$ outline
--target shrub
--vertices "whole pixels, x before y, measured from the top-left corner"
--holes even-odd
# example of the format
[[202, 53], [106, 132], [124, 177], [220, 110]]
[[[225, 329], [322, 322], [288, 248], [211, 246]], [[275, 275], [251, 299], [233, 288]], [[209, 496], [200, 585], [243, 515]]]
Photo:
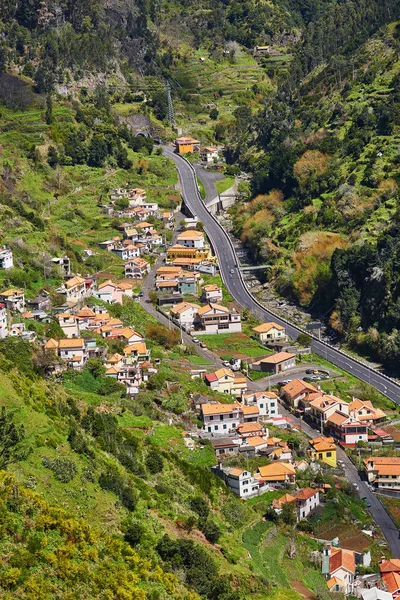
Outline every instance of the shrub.
[[144, 532], [144, 528], [142, 524], [135, 520], [129, 519], [122, 523], [122, 530], [124, 534], [124, 540], [129, 543], [131, 547], [134, 547], [140, 543], [142, 536]]
[[164, 464], [162, 457], [155, 449], [151, 449], [148, 454], [146, 458], [146, 465], [151, 474], [155, 474], [160, 472], [163, 470]]
[[190, 508], [195, 512], [202, 518], [207, 519], [207, 518], [209, 514], [209, 506], [207, 502], [200, 496], [194, 496], [190, 501]]
[[210, 543], [215, 544], [219, 539], [221, 535], [221, 531], [217, 524], [210, 519], [208, 519], [200, 523], [200, 527], [206, 538]]
[[102, 473], [99, 478], [99, 485], [103, 488], [116, 494], [119, 498], [121, 502], [128, 510], [132, 511], [135, 509], [137, 502], [137, 496], [130, 483], [127, 483], [124, 478], [115, 471], [110, 468], [106, 473]]
[[41, 460], [44, 466], [52, 471], [56, 479], [64, 483], [70, 482], [77, 474], [78, 470], [74, 462], [66, 458], [57, 458], [51, 461], [46, 457]]

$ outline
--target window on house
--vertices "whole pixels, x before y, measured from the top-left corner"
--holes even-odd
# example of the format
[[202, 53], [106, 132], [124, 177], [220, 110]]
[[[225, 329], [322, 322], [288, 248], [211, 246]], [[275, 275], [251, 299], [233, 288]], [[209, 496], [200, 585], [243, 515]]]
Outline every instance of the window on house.
[[244, 484], [242, 485], [247, 485], [248, 483], [247, 479], [246, 481], [245, 479], [242, 483]]
[[212, 416], [209, 417], [210, 421], [211, 421], [215, 418]]
[[275, 410], [271, 410], [270, 413], [271, 414], [275, 414], [276, 411]]
[[220, 421], [223, 421], [224, 417], [223, 415], [220, 415]]
[[215, 425], [214, 428], [215, 431], [218, 431], [218, 425]]
[[331, 452], [327, 452], [326, 456], [329, 457], [333, 456], [332, 455], [332, 453]]
[[263, 403], [262, 405], [261, 403], [259, 406], [260, 409], [263, 409], [264, 407]]
[[210, 427], [208, 427], [208, 432], [211, 432], [212, 430], [212, 428]]
[[227, 424], [223, 424], [223, 429], [227, 429]]
[[236, 426], [236, 424], [234, 423], [232, 423], [232, 428], [235, 428]]
[[248, 489], [247, 488], [243, 490], [243, 494], [244, 494], [248, 493]]

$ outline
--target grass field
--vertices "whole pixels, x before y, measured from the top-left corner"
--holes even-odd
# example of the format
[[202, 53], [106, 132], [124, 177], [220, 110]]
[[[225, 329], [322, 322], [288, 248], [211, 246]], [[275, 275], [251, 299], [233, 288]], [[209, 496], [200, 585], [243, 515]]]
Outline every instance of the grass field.
[[201, 340], [205, 342], [208, 348], [213, 351], [221, 357], [227, 357], [248, 358], [262, 356], [266, 356], [269, 352], [262, 346], [242, 333], [234, 333], [232, 334], [204, 335], [201, 336]]

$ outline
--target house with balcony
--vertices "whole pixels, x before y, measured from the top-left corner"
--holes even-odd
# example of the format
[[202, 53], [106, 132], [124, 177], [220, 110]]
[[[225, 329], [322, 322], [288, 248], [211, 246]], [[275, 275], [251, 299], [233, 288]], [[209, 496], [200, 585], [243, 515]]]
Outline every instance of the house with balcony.
[[4, 339], [4, 338], [8, 337], [8, 323], [7, 312], [6, 308], [4, 304], [0, 304], [0, 339]]
[[237, 425], [240, 423], [240, 406], [237, 404], [225, 404], [219, 403], [211, 404], [201, 404], [201, 414], [203, 422], [203, 430], [214, 435], [224, 435], [235, 430]]
[[388, 418], [385, 412], [378, 408], [374, 408], [371, 401], [362, 401], [356, 398], [353, 398], [349, 405], [349, 414], [364, 423], [371, 427], [375, 426], [383, 422]]
[[282, 326], [274, 322], [270, 322], [268, 323], [264, 323], [260, 325], [253, 328], [254, 335], [258, 341], [264, 344], [267, 344], [271, 342], [282, 341], [287, 341], [288, 337], [285, 331], [285, 327]]
[[14, 267], [13, 259], [13, 254], [11, 250], [5, 246], [3, 246], [0, 250], [0, 269], [4, 269], [7, 270]]
[[123, 303], [123, 296], [132, 297], [132, 285], [124, 282], [119, 284], [115, 283], [110, 280], [107, 280], [100, 284], [95, 292], [94, 296], [107, 303], [112, 304], [116, 303], [121, 304]]
[[[254, 497], [260, 495], [260, 488], [263, 489], [263, 486], [260, 486], [260, 482], [248, 471], [237, 467], [222, 467], [220, 464], [211, 469], [213, 473], [222, 479], [230, 490], [241, 498], [245, 499]], [[262, 490], [267, 491], [267, 489]]]
[[358, 442], [368, 442], [368, 426], [342, 412], [335, 412], [329, 416], [325, 424], [325, 429], [327, 433], [335, 438], [343, 445], [352, 447], [356, 446]]
[[76, 304], [80, 302], [84, 299], [92, 294], [91, 286], [89, 281], [84, 278], [80, 276], [76, 276], [66, 280], [63, 285], [59, 288], [57, 290], [58, 293], [65, 295], [66, 301], [69, 304]]
[[87, 351], [85, 339], [81, 338], [73, 338], [69, 339], [63, 339], [59, 340], [49, 339], [44, 346], [45, 351], [52, 351], [56, 352], [61, 360], [65, 361], [70, 368], [79, 370], [84, 367], [88, 358], [88, 351]]
[[4, 304], [6, 308], [13, 312], [23, 312], [25, 307], [25, 294], [23, 290], [16, 289], [12, 289], [6, 290], [0, 293], [0, 303]]
[[208, 284], [210, 285], [205, 285], [202, 289], [201, 299], [206, 302], [210, 303], [211, 302], [215, 303], [216, 302], [222, 301], [223, 297], [222, 288], [215, 284]]
[[288, 503], [293, 504], [296, 513], [297, 521], [300, 521], [305, 519], [320, 506], [320, 493], [318, 489], [308, 487], [291, 494], [285, 494], [281, 498], [273, 500], [272, 507], [279, 515], [282, 511], [282, 507]]
[[[179, 266], [186, 266], [189, 264], [198, 264], [204, 260], [208, 261], [211, 257], [211, 253], [209, 248], [205, 247], [200, 249], [193, 247], [187, 247], [178, 243], [171, 246], [167, 249], [167, 257], [166, 262], [175, 264], [175, 259], [181, 259], [182, 264]], [[186, 261], [197, 261], [197, 263], [189, 263]]]
[[242, 402], [246, 405], [251, 406], [257, 406], [259, 413], [260, 417], [276, 417], [279, 415], [278, 396], [273, 392], [261, 392], [255, 392], [244, 394], [242, 398]]
[[260, 466], [256, 471], [254, 475], [259, 481], [271, 487], [283, 487], [295, 483], [296, 476], [295, 475], [295, 468], [290, 462], [279, 462], [277, 461], [265, 466]]
[[140, 279], [144, 279], [150, 271], [150, 265], [144, 258], [139, 257], [132, 260], [125, 264], [125, 277], [127, 278]]
[[210, 147], [204, 147], [201, 151], [201, 160], [208, 163], [209, 164], [213, 164], [217, 162], [219, 158], [218, 150], [216, 147], [212, 147], [208, 146]]
[[203, 232], [195, 230], [187, 230], [178, 234], [177, 239], [177, 243], [185, 247], [190, 248], [203, 249], [205, 246], [205, 237]]
[[143, 363], [150, 361], [150, 351], [147, 347], [145, 342], [143, 340], [131, 343], [123, 349], [124, 354], [125, 364]]
[[64, 256], [60, 257], [54, 257], [51, 259], [53, 263], [54, 264], [58, 267], [61, 274], [61, 275], [66, 277], [70, 276], [71, 272], [70, 263], [70, 258], [67, 256]]
[[334, 413], [339, 412], [347, 416], [349, 415], [349, 407], [348, 403], [343, 401], [339, 398], [331, 395], [321, 395], [310, 403], [310, 410], [308, 414], [309, 417], [320, 430], [326, 424], [328, 420]]
[[354, 591], [354, 583], [356, 564], [354, 551], [335, 547], [330, 544], [326, 544], [323, 553], [322, 572], [325, 576], [327, 581], [327, 586], [330, 592], [340, 592], [346, 595], [352, 595]]
[[80, 332], [79, 322], [76, 316], [72, 314], [66, 313], [62, 313], [57, 315], [57, 319], [60, 326], [66, 338], [79, 338]]
[[309, 440], [310, 447], [309, 451], [309, 455], [312, 460], [322, 462], [334, 468], [337, 466], [336, 445], [334, 439], [331, 437], [320, 436], [320, 437]]
[[182, 276], [169, 278], [165, 277], [161, 278], [162, 279], [157, 278], [155, 283], [156, 291], [163, 293], [174, 294], [186, 294], [195, 295], [197, 292], [197, 284], [195, 276], [187, 273], [183, 274], [182, 272]]
[[129, 261], [138, 258], [140, 255], [140, 249], [135, 244], [130, 243], [128, 244], [120, 244], [116, 245], [112, 251], [115, 254], [124, 261]]
[[368, 482], [378, 489], [387, 490], [400, 490], [400, 457], [378, 457], [372, 456], [363, 460]]
[[196, 334], [207, 334], [242, 332], [241, 319], [241, 315], [233, 308], [230, 309], [221, 305], [214, 303], [210, 303], [199, 309], [195, 325], [196, 327]]
[[302, 400], [310, 394], [316, 394], [323, 395], [323, 392], [319, 392], [319, 390], [311, 384], [302, 380], [298, 379], [294, 379], [281, 388], [281, 395], [286, 404], [293, 408], [299, 408]]
[[194, 303], [186, 302], [184, 301], [171, 308], [170, 311], [171, 318], [178, 322], [179, 324], [187, 329], [192, 329], [195, 321], [197, 317], [200, 306]]
[[221, 393], [230, 394], [236, 396], [241, 396], [247, 389], [247, 382], [246, 377], [232, 372], [230, 368], [221, 368], [214, 372], [205, 374], [204, 377], [205, 383], [212, 389]]

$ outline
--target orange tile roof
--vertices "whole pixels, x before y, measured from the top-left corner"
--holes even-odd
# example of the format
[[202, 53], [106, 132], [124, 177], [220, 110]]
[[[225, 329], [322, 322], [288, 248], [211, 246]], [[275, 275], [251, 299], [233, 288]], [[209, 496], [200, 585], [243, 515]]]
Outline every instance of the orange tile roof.
[[274, 322], [270, 322], [268, 323], [264, 323], [260, 325], [253, 328], [253, 332], [254, 331], [258, 333], [266, 333], [272, 329], [273, 327], [281, 331], [286, 329], [285, 328]]
[[387, 587], [388, 591], [393, 595], [399, 590], [400, 590], [400, 574], [395, 572], [388, 572], [382, 574], [382, 578]]
[[331, 548], [330, 565], [329, 567], [331, 575], [338, 569], [342, 568], [348, 571], [353, 574], [355, 573], [355, 555], [354, 551], [345, 549], [337, 548]]
[[301, 490], [297, 493], [295, 495], [296, 500], [303, 500], [305, 501], [311, 498], [317, 494], [319, 490], [308, 487]]
[[290, 494], [286, 493], [282, 497], [274, 499], [272, 502], [272, 507], [277, 509], [281, 508], [283, 504], [294, 502], [296, 498]]
[[295, 357], [295, 354], [291, 353], [284, 352], [280, 352], [265, 358], [259, 361], [255, 364], [265, 363], [272, 364], [277, 364], [284, 361], [292, 358]]
[[191, 308], [198, 309], [200, 308], [200, 306], [194, 303], [185, 302], [181, 302], [174, 307], [170, 309], [171, 314], [180, 314]]
[[326, 438], [322, 436], [322, 437], [317, 438], [310, 440], [310, 444], [316, 452], [332, 451], [336, 450], [336, 446], [334, 442], [333, 438]]
[[268, 441], [260, 436], [252, 436], [248, 438], [246, 442], [247, 444], [248, 445], [256, 447], [257, 446], [266, 445]]
[[82, 309], [78, 311], [77, 315], [79, 318], [86, 317], [95, 317], [95, 312], [87, 306], [86, 306], [82, 308]]
[[121, 370], [113, 366], [106, 370], [106, 375], [114, 374], [118, 374], [120, 371]]
[[309, 383], [299, 379], [294, 379], [282, 388], [285, 393], [289, 396], [293, 398], [299, 395], [308, 391], [311, 392], [316, 392], [319, 390]]
[[335, 577], [331, 577], [327, 582], [327, 586], [330, 591], [331, 591], [331, 589], [337, 585], [338, 585], [341, 587], [345, 586], [344, 585], [344, 581], [339, 578]]
[[210, 285], [206, 285], [202, 288], [206, 291], [222, 291], [220, 286], [219, 286], [215, 284], [208, 284]]
[[215, 404], [205, 404], [201, 405], [201, 409], [203, 414], [205, 415], [228, 414], [232, 412], [233, 410], [237, 410], [237, 406], [231, 404], [227, 404], [217, 403]]
[[73, 338], [69, 339], [63, 339], [59, 340], [59, 348], [84, 348], [85, 344], [85, 340], [81, 338]]
[[253, 423], [247, 423], [239, 424], [236, 429], [240, 433], [248, 433], [257, 432], [262, 430], [262, 428], [259, 423], [251, 422]]
[[295, 475], [295, 468], [290, 463], [282, 462], [280, 463], [272, 463], [268, 465], [259, 467], [258, 471], [262, 479], [271, 480], [280, 480], [276, 478], [279, 478], [285, 479], [289, 475]]
[[198, 312], [201, 316], [213, 310], [214, 309], [221, 312], [225, 313], [229, 313], [230, 312], [228, 308], [218, 304], [212, 303], [210, 303], [200, 308]]
[[131, 354], [136, 351], [136, 352], [145, 354], [147, 351], [146, 343], [144, 342], [136, 342], [134, 343], [129, 345], [124, 348], [124, 354], [127, 355]]
[[22, 290], [14, 289], [10, 289], [0, 293], [0, 295], [6, 297], [23, 294], [25, 292]]
[[54, 349], [58, 348], [58, 341], [52, 338], [50, 338], [46, 343], [44, 347], [46, 349]]
[[67, 286], [65, 287], [71, 288], [82, 284], [85, 283], [85, 279], [79, 276], [76, 276], [66, 281], [65, 285]]
[[337, 412], [335, 412], [328, 418], [328, 422], [330, 422], [334, 424], [339, 426], [343, 423], [348, 420], [348, 417]]
[[243, 469], [237, 468], [232, 468], [228, 475], [238, 477], [245, 471]]
[[382, 573], [392, 572], [396, 572], [400, 573], [400, 559], [386, 559], [388, 560], [384, 560], [379, 564], [379, 568], [381, 572]]
[[250, 415], [252, 414], [257, 415], [259, 414], [259, 410], [257, 406], [253, 406], [243, 405], [241, 406], [241, 410], [244, 415]]
[[195, 230], [188, 230], [181, 233], [177, 235], [177, 240], [184, 239], [190, 239], [188, 240], [197, 239], [204, 239], [204, 234]]
[[153, 225], [151, 223], [145, 222], [143, 222], [138, 224], [137, 223], [136, 228], [144, 229], [142, 228], [149, 228], [147, 227], [153, 228]]
[[226, 376], [230, 377], [234, 377], [234, 375], [231, 369], [227, 368], [221, 368], [216, 371], [215, 372], [215, 377], [216, 375], [217, 379], [220, 379]]

